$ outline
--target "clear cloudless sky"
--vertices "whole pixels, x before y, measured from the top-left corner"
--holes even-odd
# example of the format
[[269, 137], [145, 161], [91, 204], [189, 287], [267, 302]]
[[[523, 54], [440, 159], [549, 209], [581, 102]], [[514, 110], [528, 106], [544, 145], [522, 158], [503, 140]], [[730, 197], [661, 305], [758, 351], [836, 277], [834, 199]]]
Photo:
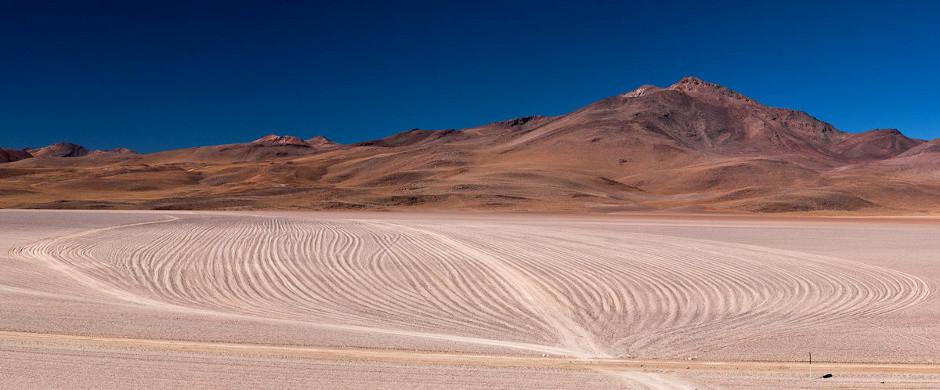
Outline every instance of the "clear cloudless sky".
[[0, 0], [0, 147], [37, 147], [64, 140], [93, 148], [128, 147], [143, 152], [254, 140], [270, 132], [305, 137], [323, 135], [343, 143], [379, 138], [412, 128], [465, 128], [527, 115], [559, 115], [644, 84], [667, 86], [690, 74], [729, 87], [769, 105], [800, 109], [851, 133], [876, 128], [897, 128], [909, 136], [930, 139], [940, 135], [940, 2], [930, 1], [713, 1], [691, 2], [651, 1], [382, 1], [286, 1]]

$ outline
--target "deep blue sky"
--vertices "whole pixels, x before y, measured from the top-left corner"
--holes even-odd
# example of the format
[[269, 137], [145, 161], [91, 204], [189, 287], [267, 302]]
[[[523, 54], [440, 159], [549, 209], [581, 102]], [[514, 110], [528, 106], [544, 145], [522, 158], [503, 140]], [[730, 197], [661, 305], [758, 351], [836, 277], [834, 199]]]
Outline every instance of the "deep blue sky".
[[270, 132], [308, 137], [320, 134], [345, 143], [377, 138], [412, 128], [465, 128], [526, 115], [559, 115], [644, 84], [667, 86], [689, 74], [724, 85], [770, 105], [801, 109], [848, 132], [890, 127], [920, 139], [940, 136], [940, 2], [737, 2], [572, 2], [475, 1], [458, 4], [450, 2], [133, 1], [86, 1], [0, 0], [0, 146], [24, 149], [66, 140], [94, 148], [128, 147], [146, 152], [202, 145], [250, 141]]

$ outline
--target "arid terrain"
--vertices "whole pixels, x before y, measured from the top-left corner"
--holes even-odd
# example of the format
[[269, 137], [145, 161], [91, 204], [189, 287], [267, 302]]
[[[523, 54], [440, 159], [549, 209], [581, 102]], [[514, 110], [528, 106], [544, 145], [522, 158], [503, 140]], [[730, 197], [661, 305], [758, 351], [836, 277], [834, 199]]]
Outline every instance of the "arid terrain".
[[689, 77], [669, 87], [644, 86], [556, 117], [531, 116], [460, 130], [409, 130], [381, 139], [342, 145], [319, 135], [310, 139], [272, 134], [250, 142], [140, 154], [129, 149], [93, 150], [67, 142], [31, 149], [0, 149], [0, 252], [0, 383], [12, 388], [575, 388], [680, 389], [713, 388], [939, 388], [940, 378], [940, 140], [914, 140], [891, 128], [848, 134], [801, 111], [766, 106], [730, 89]]
[[105, 211], [5, 210], [0, 211], [0, 343], [2, 384], [16, 388], [496, 388], [937, 388], [940, 384], [940, 261], [940, 221], [933, 217], [798, 217], [660, 213], [614, 215], [217, 211]]
[[381, 139], [342, 145], [319, 136], [304, 140], [298, 137], [269, 135], [251, 142], [166, 151], [143, 155], [127, 149], [91, 151], [76, 144], [61, 143], [35, 149], [0, 149], [0, 208], [100, 209], [361, 210], [469, 209], [491, 211], [609, 212], [665, 210], [858, 215], [932, 215], [940, 212], [940, 138], [931, 141], [908, 138], [895, 129], [877, 129], [859, 133], [847, 133], [802, 111], [767, 106], [725, 87], [688, 77], [667, 88], [647, 86], [596, 102], [567, 114], [553, 117], [529, 116], [462, 130], [409, 130]]

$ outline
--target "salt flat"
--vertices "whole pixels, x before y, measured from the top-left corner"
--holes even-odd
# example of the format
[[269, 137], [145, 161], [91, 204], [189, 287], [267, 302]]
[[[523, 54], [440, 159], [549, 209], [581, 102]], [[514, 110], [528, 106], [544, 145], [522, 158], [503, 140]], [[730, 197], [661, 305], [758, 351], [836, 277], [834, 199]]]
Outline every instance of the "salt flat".
[[[885, 380], [896, 387], [933, 388], [940, 385], [940, 257], [940, 220], [933, 218], [800, 218], [675, 215], [604, 216], [358, 213], [6, 211], [0, 211], [0, 352], [11, 365], [0, 374], [4, 382], [38, 387], [229, 387], [490, 388], [494, 387], [707, 388], [873, 386]], [[828, 369], [834, 379], [811, 379], [823, 374], [802, 363], [812, 351], [816, 370]]]

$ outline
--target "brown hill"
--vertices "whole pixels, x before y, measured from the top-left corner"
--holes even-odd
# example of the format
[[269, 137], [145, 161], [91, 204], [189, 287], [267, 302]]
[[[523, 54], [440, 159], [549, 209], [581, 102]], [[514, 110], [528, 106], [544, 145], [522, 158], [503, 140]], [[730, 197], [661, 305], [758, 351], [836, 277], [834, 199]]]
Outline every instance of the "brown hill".
[[337, 148], [342, 146], [341, 144], [334, 142], [330, 140], [324, 136], [317, 136], [304, 141], [309, 145], [314, 148], [321, 150], [325, 150]]
[[82, 146], [71, 143], [63, 142], [36, 149], [28, 149], [28, 152], [35, 157], [77, 157], [84, 156], [90, 153], [90, 151]]
[[0, 163], [10, 162], [34, 157], [28, 151], [19, 149], [14, 149], [0, 148]]
[[113, 155], [118, 156], [116, 155], [133, 156], [140, 155], [140, 153], [130, 149], [126, 148], [118, 148], [110, 150], [94, 150], [89, 154], [94, 155]]
[[940, 154], [940, 138], [939, 138], [924, 142], [914, 147], [913, 147], [901, 154], [901, 157], [910, 157], [927, 154], [928, 155], [936, 154]]
[[837, 153], [841, 157], [847, 159], [883, 159], [893, 157], [905, 152], [910, 149], [919, 145], [927, 141], [908, 138], [896, 129], [877, 129], [857, 134], [851, 134], [843, 139], [840, 143], [833, 145], [832, 150]]
[[864, 169], [896, 177], [920, 178], [935, 181], [940, 181], [940, 138], [928, 142], [924, 142], [903, 152], [894, 157], [873, 162], [870, 164], [863, 166]]
[[295, 136], [281, 136], [270, 134], [257, 140], [247, 143], [208, 146], [160, 152], [145, 156], [141, 161], [150, 164], [157, 164], [169, 162], [177, 163], [196, 162], [216, 163], [225, 162], [257, 162], [276, 159], [305, 156], [319, 153], [333, 149], [342, 145], [333, 142], [324, 137], [315, 137], [307, 141]]
[[308, 143], [299, 137], [291, 136], [281, 136], [270, 134], [262, 138], [251, 142], [250, 145], [261, 146], [290, 146], [311, 147]]
[[95, 168], [112, 164], [139, 160], [141, 153], [125, 148], [119, 148], [111, 150], [88, 150], [81, 146], [68, 143], [58, 143], [39, 149], [27, 149], [40, 158], [31, 158], [27, 160], [18, 162], [17, 167], [48, 168], [63, 168], [68, 169], [81, 168]]
[[435, 141], [442, 140], [450, 136], [458, 135], [455, 130], [431, 130], [413, 129], [408, 131], [392, 135], [383, 139], [361, 142], [351, 145], [355, 147], [362, 146], [374, 146], [390, 148], [399, 147], [404, 147], [432, 143]]
[[0, 200], [0, 207], [219, 208], [384, 209], [405, 208], [597, 212], [676, 209], [757, 212], [805, 212], [851, 214], [889, 214], [934, 213], [940, 211], [939, 154], [937, 140], [928, 142], [908, 138], [896, 130], [874, 130], [857, 134], [846, 133], [803, 112], [766, 106], [723, 86], [688, 77], [667, 88], [644, 86], [557, 117], [529, 116], [463, 130], [411, 130], [370, 141], [341, 146], [320, 136], [305, 141], [299, 137], [268, 135], [254, 142], [193, 148], [94, 162], [85, 156], [68, 165], [49, 158], [35, 163], [21, 161], [4, 164], [1, 188], [21, 194]]

